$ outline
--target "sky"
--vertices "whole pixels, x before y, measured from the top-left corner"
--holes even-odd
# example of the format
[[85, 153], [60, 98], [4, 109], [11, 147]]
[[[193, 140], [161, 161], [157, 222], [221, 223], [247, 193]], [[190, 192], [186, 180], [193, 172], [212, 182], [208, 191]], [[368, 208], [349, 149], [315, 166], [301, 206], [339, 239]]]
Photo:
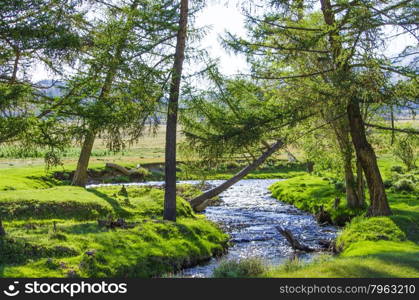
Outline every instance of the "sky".
[[[220, 35], [223, 35], [226, 31], [243, 36], [245, 35], [244, 22], [244, 18], [238, 6], [239, 0], [213, 0], [196, 16], [196, 24], [198, 27], [211, 26], [202, 42], [202, 48], [206, 49], [212, 58], [219, 58], [220, 63], [219, 66], [222, 73], [228, 76], [236, 74], [245, 73], [248, 69], [246, 61], [243, 56], [229, 53], [221, 46], [220, 39]], [[402, 35], [391, 41], [388, 45], [386, 52], [389, 54], [395, 54], [403, 50], [407, 45], [415, 43], [414, 37], [407, 35]], [[52, 77], [43, 67], [38, 65], [33, 70], [32, 74], [33, 80], [38, 81], [44, 79], [48, 79]], [[388, 33], [394, 33], [392, 29], [388, 28]]]

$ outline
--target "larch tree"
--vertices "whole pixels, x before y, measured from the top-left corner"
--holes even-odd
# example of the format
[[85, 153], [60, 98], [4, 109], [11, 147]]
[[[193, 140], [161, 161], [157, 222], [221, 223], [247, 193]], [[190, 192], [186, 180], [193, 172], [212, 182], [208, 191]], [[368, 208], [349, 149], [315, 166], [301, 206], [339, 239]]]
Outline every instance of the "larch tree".
[[[398, 27], [402, 33], [416, 37], [417, 26], [414, 15], [414, 1], [332, 1], [328, 0], [312, 1], [269, 1], [272, 5], [270, 9], [264, 9], [260, 16], [256, 13], [247, 13], [247, 27], [249, 31], [249, 38], [244, 39], [233, 35], [228, 36], [226, 44], [235, 51], [246, 53], [252, 67], [252, 74], [255, 79], [271, 81], [278, 85], [287, 85], [295, 91], [300, 90], [301, 95], [310, 95], [319, 111], [328, 112], [328, 119], [342, 118], [344, 127], [334, 126], [343, 149], [353, 147], [358, 161], [365, 175], [371, 202], [367, 215], [376, 216], [391, 214], [377, 160], [374, 150], [367, 138], [361, 106], [367, 103], [383, 103], [393, 96], [387, 87], [392, 84], [389, 79], [393, 73], [406, 78], [414, 77], [414, 72], [406, 67], [395, 66], [382, 50], [381, 45], [386, 43], [388, 35], [383, 32], [386, 26]], [[353, 185], [353, 176], [348, 168], [347, 180]], [[348, 134], [352, 145], [348, 146]], [[349, 165], [350, 150], [347, 155]]]
[[149, 121], [165, 92], [168, 77], [171, 55], [167, 54], [171, 40], [175, 38], [173, 21], [176, 16], [175, 9], [170, 1], [146, 1], [132, 0], [129, 5], [113, 6], [106, 7], [105, 19], [99, 20], [91, 34], [92, 44], [88, 51], [80, 58], [80, 71], [68, 81], [67, 92], [63, 97], [66, 101], [66, 105], [57, 110], [57, 115], [64, 116], [65, 120], [71, 120], [76, 123], [76, 133], [81, 137], [82, 146], [75, 174], [72, 181], [72, 185], [85, 186], [88, 178], [87, 170], [96, 137], [101, 135], [105, 137], [108, 147], [112, 150], [120, 150], [124, 145], [124, 140], [134, 141], [141, 137], [144, 128]]
[[64, 2], [52, 0], [19, 0], [15, 1], [1, 1], [0, 6], [0, 143], [12, 142], [16, 143], [23, 142], [26, 148], [33, 144], [57, 146], [64, 141], [55, 142], [53, 120], [43, 118], [47, 115], [42, 113], [54, 105], [54, 100], [45, 98], [43, 91], [47, 88], [34, 82], [31, 77], [32, 68], [36, 65], [42, 65], [55, 74], [60, 74], [62, 66], [71, 62], [75, 54], [83, 45], [84, 17], [80, 5], [82, 1], [68, 1]]
[[166, 126], [165, 166], [165, 187], [164, 210], [163, 217], [165, 220], [176, 221], [176, 149], [178, 114], [179, 99], [183, 65], [185, 57], [185, 53], [187, 33], [189, 6], [189, 0], [181, 0], [179, 9], [180, 11], [179, 23], [177, 35], [176, 48], [171, 78]]
[[[83, 16], [79, 6], [81, 1], [68, 1], [64, 2], [52, 0], [15, 0], [15, 1], [0, 1], [0, 143], [11, 143], [27, 148], [35, 145], [49, 148], [50, 150], [45, 158], [50, 163], [55, 161], [54, 154], [57, 148], [61, 148], [68, 141], [58, 134], [61, 128], [53, 119], [45, 119], [41, 112], [51, 107], [51, 102], [43, 96], [42, 91], [45, 87], [39, 85], [33, 81], [30, 75], [31, 69], [36, 64], [42, 64], [52, 72], [58, 73], [61, 65], [71, 62], [73, 53], [79, 50], [83, 42], [82, 36]], [[6, 235], [0, 218], [0, 236]]]

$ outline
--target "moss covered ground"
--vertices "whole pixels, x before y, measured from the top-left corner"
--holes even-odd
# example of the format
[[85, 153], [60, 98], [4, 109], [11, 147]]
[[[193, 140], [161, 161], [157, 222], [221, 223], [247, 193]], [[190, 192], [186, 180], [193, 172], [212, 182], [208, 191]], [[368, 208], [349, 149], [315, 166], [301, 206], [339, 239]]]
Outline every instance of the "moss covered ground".
[[[152, 277], [175, 272], [183, 267], [199, 263], [223, 252], [227, 245], [228, 238], [218, 227], [201, 216], [195, 214], [187, 201], [179, 196], [177, 208], [178, 221], [174, 223], [161, 220], [164, 194], [162, 189], [143, 187], [128, 187], [124, 190], [119, 187], [107, 187], [90, 189], [68, 186], [52, 186], [52, 182], [43, 183], [39, 176], [43, 176], [41, 171], [35, 170], [30, 177], [22, 180], [23, 184], [0, 192], [0, 215], [7, 234], [0, 239], [0, 277]], [[127, 224], [126, 228], [109, 228], [99, 225], [98, 220], [113, 221], [122, 218]], [[191, 194], [196, 193], [191, 187], [182, 186], [179, 194]], [[19, 175], [28, 173], [12, 172], [13, 176], [5, 176], [11, 181], [19, 181]]]

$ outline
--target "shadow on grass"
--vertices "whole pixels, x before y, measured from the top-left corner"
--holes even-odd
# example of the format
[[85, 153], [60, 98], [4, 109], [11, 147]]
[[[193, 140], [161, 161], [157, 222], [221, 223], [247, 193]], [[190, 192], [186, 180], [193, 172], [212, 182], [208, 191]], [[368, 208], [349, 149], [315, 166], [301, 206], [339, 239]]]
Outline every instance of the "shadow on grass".
[[393, 210], [394, 215], [390, 217], [395, 224], [406, 234], [407, 239], [411, 240], [417, 243], [419, 243], [419, 214], [418, 212], [408, 211], [393, 209]]
[[99, 227], [97, 223], [83, 223], [81, 224], [77, 224], [69, 226], [65, 226], [67, 227], [61, 229], [63, 232], [71, 234], [80, 234], [99, 233], [109, 231], [103, 227]]
[[55, 178], [51, 176], [27, 176], [25, 177], [37, 183], [45, 185], [49, 187], [53, 187], [58, 185], [62, 185], [65, 184], [61, 181]]
[[117, 200], [111, 197], [106, 194], [94, 189], [87, 189], [88, 192], [92, 193], [101, 198], [110, 204], [114, 211], [117, 216], [122, 217], [127, 217], [131, 216], [131, 213], [123, 208]]
[[352, 264], [338, 265], [330, 267], [330, 271], [333, 271], [334, 277], [341, 278], [346, 278], [350, 277], [355, 278], [390, 278], [395, 276], [390, 273], [365, 266], [359, 263], [354, 263]]
[[415, 269], [419, 274], [419, 253], [417, 252], [397, 252], [391, 251], [393, 252], [386, 252], [375, 255], [372, 257], [376, 257], [378, 259], [383, 261], [383, 264], [390, 264], [388, 263]]

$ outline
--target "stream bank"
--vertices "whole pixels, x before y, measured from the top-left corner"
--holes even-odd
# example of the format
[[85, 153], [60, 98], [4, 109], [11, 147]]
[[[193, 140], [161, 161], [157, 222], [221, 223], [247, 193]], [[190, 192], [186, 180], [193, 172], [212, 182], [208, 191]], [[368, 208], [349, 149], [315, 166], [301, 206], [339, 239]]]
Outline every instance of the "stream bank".
[[[220, 195], [221, 202], [216, 206], [208, 206], [203, 213], [207, 219], [218, 224], [222, 230], [230, 235], [230, 246], [227, 253], [221, 257], [211, 259], [208, 263], [185, 269], [178, 275], [185, 277], [211, 277], [213, 271], [222, 260], [241, 259], [257, 257], [270, 265], [277, 265], [294, 255], [294, 251], [282, 235], [276, 230], [275, 226], [281, 226], [290, 230], [298, 240], [314, 249], [321, 249], [320, 240], [332, 240], [336, 238], [337, 228], [333, 226], [320, 226], [312, 215], [296, 208], [292, 205], [281, 202], [272, 197], [269, 187], [281, 179], [245, 179], [232, 186]], [[317, 253], [301, 253], [299, 257], [302, 260], [311, 260]], [[146, 183], [133, 183], [127, 185], [151, 185], [155, 186], [162, 185], [164, 182], [148, 182]], [[207, 183], [213, 186], [219, 185], [223, 180], [208, 180]], [[180, 181], [179, 183], [199, 184], [199, 181]]]

